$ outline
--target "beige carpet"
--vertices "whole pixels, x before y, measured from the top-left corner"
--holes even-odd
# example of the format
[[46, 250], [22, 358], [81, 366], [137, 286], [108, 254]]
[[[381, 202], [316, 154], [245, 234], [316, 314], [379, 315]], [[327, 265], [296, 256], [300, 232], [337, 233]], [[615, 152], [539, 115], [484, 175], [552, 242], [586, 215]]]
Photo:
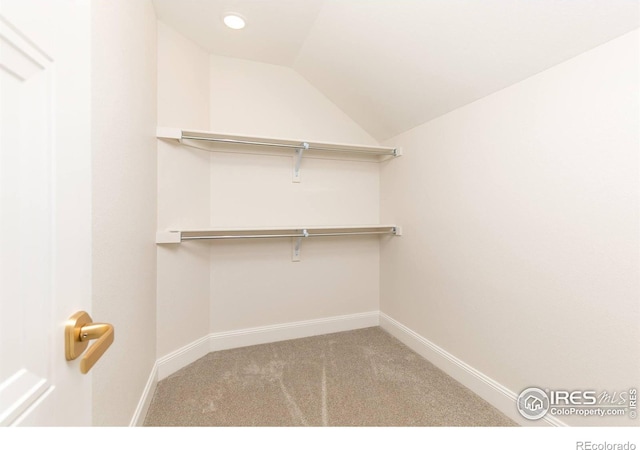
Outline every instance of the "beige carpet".
[[145, 421], [145, 426], [515, 426], [514, 422], [381, 329], [371, 328], [210, 353], [159, 383]]

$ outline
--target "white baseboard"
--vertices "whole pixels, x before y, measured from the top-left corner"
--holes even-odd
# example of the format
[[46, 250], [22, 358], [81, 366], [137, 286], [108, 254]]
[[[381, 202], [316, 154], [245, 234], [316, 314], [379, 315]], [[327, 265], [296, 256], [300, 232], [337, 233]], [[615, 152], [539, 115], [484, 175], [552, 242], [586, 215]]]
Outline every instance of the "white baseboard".
[[565, 423], [551, 416], [547, 416], [538, 421], [531, 421], [523, 418], [517, 411], [516, 405], [517, 395], [504, 386], [470, 366], [430, 341], [389, 316], [380, 312], [380, 326], [403, 343], [475, 393], [518, 424], [528, 426], [567, 426]]
[[156, 364], [158, 367], [157, 373], [159, 381], [169, 376], [184, 367], [199, 359], [207, 354], [211, 351], [209, 341], [210, 337], [209, 335], [201, 338], [157, 360]]
[[130, 427], [142, 426], [152, 400], [158, 380], [157, 371], [158, 373], [158, 363], [156, 362], [152, 369], [147, 382], [130, 423]]
[[237, 330], [210, 334], [161, 358], [157, 362], [157, 377], [159, 381], [188, 365], [212, 351], [216, 351], [313, 336], [376, 326], [379, 326], [379, 311], [368, 312], [303, 321]]

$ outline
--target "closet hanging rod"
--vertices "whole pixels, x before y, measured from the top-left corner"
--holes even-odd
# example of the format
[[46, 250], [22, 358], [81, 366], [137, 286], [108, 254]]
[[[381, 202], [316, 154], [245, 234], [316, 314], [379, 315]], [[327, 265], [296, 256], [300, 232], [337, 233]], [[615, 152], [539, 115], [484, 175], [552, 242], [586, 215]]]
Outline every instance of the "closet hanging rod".
[[[194, 136], [182, 134], [182, 139], [187, 140], [206, 141], [210, 142], [236, 144], [247, 145], [267, 146], [271, 147], [295, 149], [301, 148], [304, 144], [302, 141], [300, 144], [291, 144], [272, 142], [265, 142], [245, 140], [235, 139]], [[349, 148], [348, 150], [315, 145], [313, 143], [309, 143], [308, 150], [327, 152], [340, 152], [372, 154], [379, 155], [398, 156], [396, 149], [383, 149], [379, 150], [375, 149], [367, 149]]]
[[325, 237], [336, 236], [359, 235], [370, 235], [397, 234], [394, 228], [387, 231], [350, 232], [320, 233], [308, 233], [305, 235], [304, 233], [288, 234], [272, 234], [250, 235], [220, 235], [198, 236], [182, 236], [180, 240], [196, 240], [219, 239], [242, 239], [249, 238], [247, 239], [266, 238], [279, 238], [298, 237], [302, 238], [311, 237]]
[[249, 239], [272, 238], [294, 238], [303, 239], [309, 237], [364, 235], [389, 235], [398, 236], [402, 235], [401, 227], [394, 225], [350, 225], [346, 226], [287, 227], [259, 228], [201, 229], [157, 231], [156, 236], [156, 244], [178, 244], [183, 241], [194, 240]]

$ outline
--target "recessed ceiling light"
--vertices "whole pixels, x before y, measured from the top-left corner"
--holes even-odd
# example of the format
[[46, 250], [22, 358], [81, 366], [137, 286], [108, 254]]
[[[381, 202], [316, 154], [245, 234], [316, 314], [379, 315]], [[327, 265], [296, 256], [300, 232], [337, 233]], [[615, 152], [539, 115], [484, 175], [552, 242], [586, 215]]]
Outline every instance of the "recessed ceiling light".
[[223, 20], [226, 26], [232, 29], [237, 30], [241, 29], [245, 27], [245, 19], [239, 15], [235, 13], [228, 13], [224, 16]]

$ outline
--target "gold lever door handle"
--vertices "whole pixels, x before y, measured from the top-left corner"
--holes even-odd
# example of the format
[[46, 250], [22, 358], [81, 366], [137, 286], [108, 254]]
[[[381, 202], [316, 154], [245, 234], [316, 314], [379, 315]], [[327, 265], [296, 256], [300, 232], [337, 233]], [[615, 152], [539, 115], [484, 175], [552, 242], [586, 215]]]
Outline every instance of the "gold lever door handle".
[[96, 363], [114, 341], [114, 329], [112, 325], [107, 323], [93, 323], [91, 318], [87, 312], [80, 311], [70, 317], [65, 326], [65, 356], [68, 361], [76, 359], [86, 350], [90, 340], [96, 339], [96, 342], [91, 346], [82, 359], [80, 365], [81, 373], [86, 374]]

